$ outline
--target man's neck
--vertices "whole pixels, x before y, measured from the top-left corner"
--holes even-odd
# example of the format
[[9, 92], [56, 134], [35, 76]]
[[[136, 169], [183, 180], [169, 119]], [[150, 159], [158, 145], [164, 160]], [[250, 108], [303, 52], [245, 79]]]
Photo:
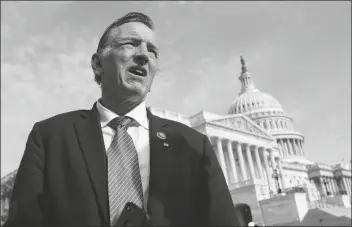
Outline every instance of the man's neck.
[[117, 115], [122, 116], [126, 115], [129, 112], [143, 102], [143, 99], [137, 102], [134, 102], [130, 100], [115, 100], [113, 101], [102, 98], [101, 97], [100, 101], [103, 106], [112, 111], [116, 113]]

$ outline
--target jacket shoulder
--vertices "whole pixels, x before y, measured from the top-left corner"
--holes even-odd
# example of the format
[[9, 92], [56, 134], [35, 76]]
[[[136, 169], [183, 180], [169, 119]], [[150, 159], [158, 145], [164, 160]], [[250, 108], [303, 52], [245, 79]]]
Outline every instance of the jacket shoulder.
[[88, 115], [90, 110], [74, 110], [76, 111], [72, 111], [59, 114], [56, 115], [40, 121], [36, 123], [41, 129], [46, 131], [46, 130], [50, 129], [59, 128], [65, 127], [77, 121], [84, 116]]

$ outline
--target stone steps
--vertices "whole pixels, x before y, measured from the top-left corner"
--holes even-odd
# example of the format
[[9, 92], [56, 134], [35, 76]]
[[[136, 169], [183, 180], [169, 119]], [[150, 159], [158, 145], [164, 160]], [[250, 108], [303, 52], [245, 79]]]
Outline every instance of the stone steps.
[[303, 219], [300, 223], [296, 223], [300, 226], [351, 226], [351, 208], [315, 208], [317, 209], [313, 209], [309, 210]]

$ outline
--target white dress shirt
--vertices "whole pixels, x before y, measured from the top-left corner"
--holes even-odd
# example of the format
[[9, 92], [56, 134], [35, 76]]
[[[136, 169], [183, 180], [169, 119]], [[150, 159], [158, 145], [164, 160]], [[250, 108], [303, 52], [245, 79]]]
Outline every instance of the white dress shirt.
[[[149, 120], [148, 122], [146, 107], [145, 102], [143, 102], [125, 115], [133, 119], [138, 123], [128, 128], [127, 132], [131, 136], [135, 146], [138, 154], [139, 164], [141, 175], [143, 192], [144, 202], [144, 206], [145, 212], [147, 209], [147, 205], [149, 190], [150, 161], [150, 153], [149, 130]], [[98, 99], [96, 107], [100, 115], [100, 120], [104, 142], [105, 147], [106, 151], [107, 151], [111, 144], [113, 138], [115, 134], [115, 130], [114, 130], [108, 126], [108, 123], [115, 118], [120, 116], [103, 106]]]

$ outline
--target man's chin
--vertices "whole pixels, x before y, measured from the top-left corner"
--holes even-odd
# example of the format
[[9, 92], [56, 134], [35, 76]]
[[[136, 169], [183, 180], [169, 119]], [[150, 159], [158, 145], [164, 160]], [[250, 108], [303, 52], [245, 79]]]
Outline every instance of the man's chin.
[[127, 89], [126, 88], [126, 92], [125, 96], [127, 97], [131, 97], [133, 99], [140, 100], [144, 100], [148, 92], [147, 93], [145, 88], [142, 88], [138, 86], [132, 86]]

